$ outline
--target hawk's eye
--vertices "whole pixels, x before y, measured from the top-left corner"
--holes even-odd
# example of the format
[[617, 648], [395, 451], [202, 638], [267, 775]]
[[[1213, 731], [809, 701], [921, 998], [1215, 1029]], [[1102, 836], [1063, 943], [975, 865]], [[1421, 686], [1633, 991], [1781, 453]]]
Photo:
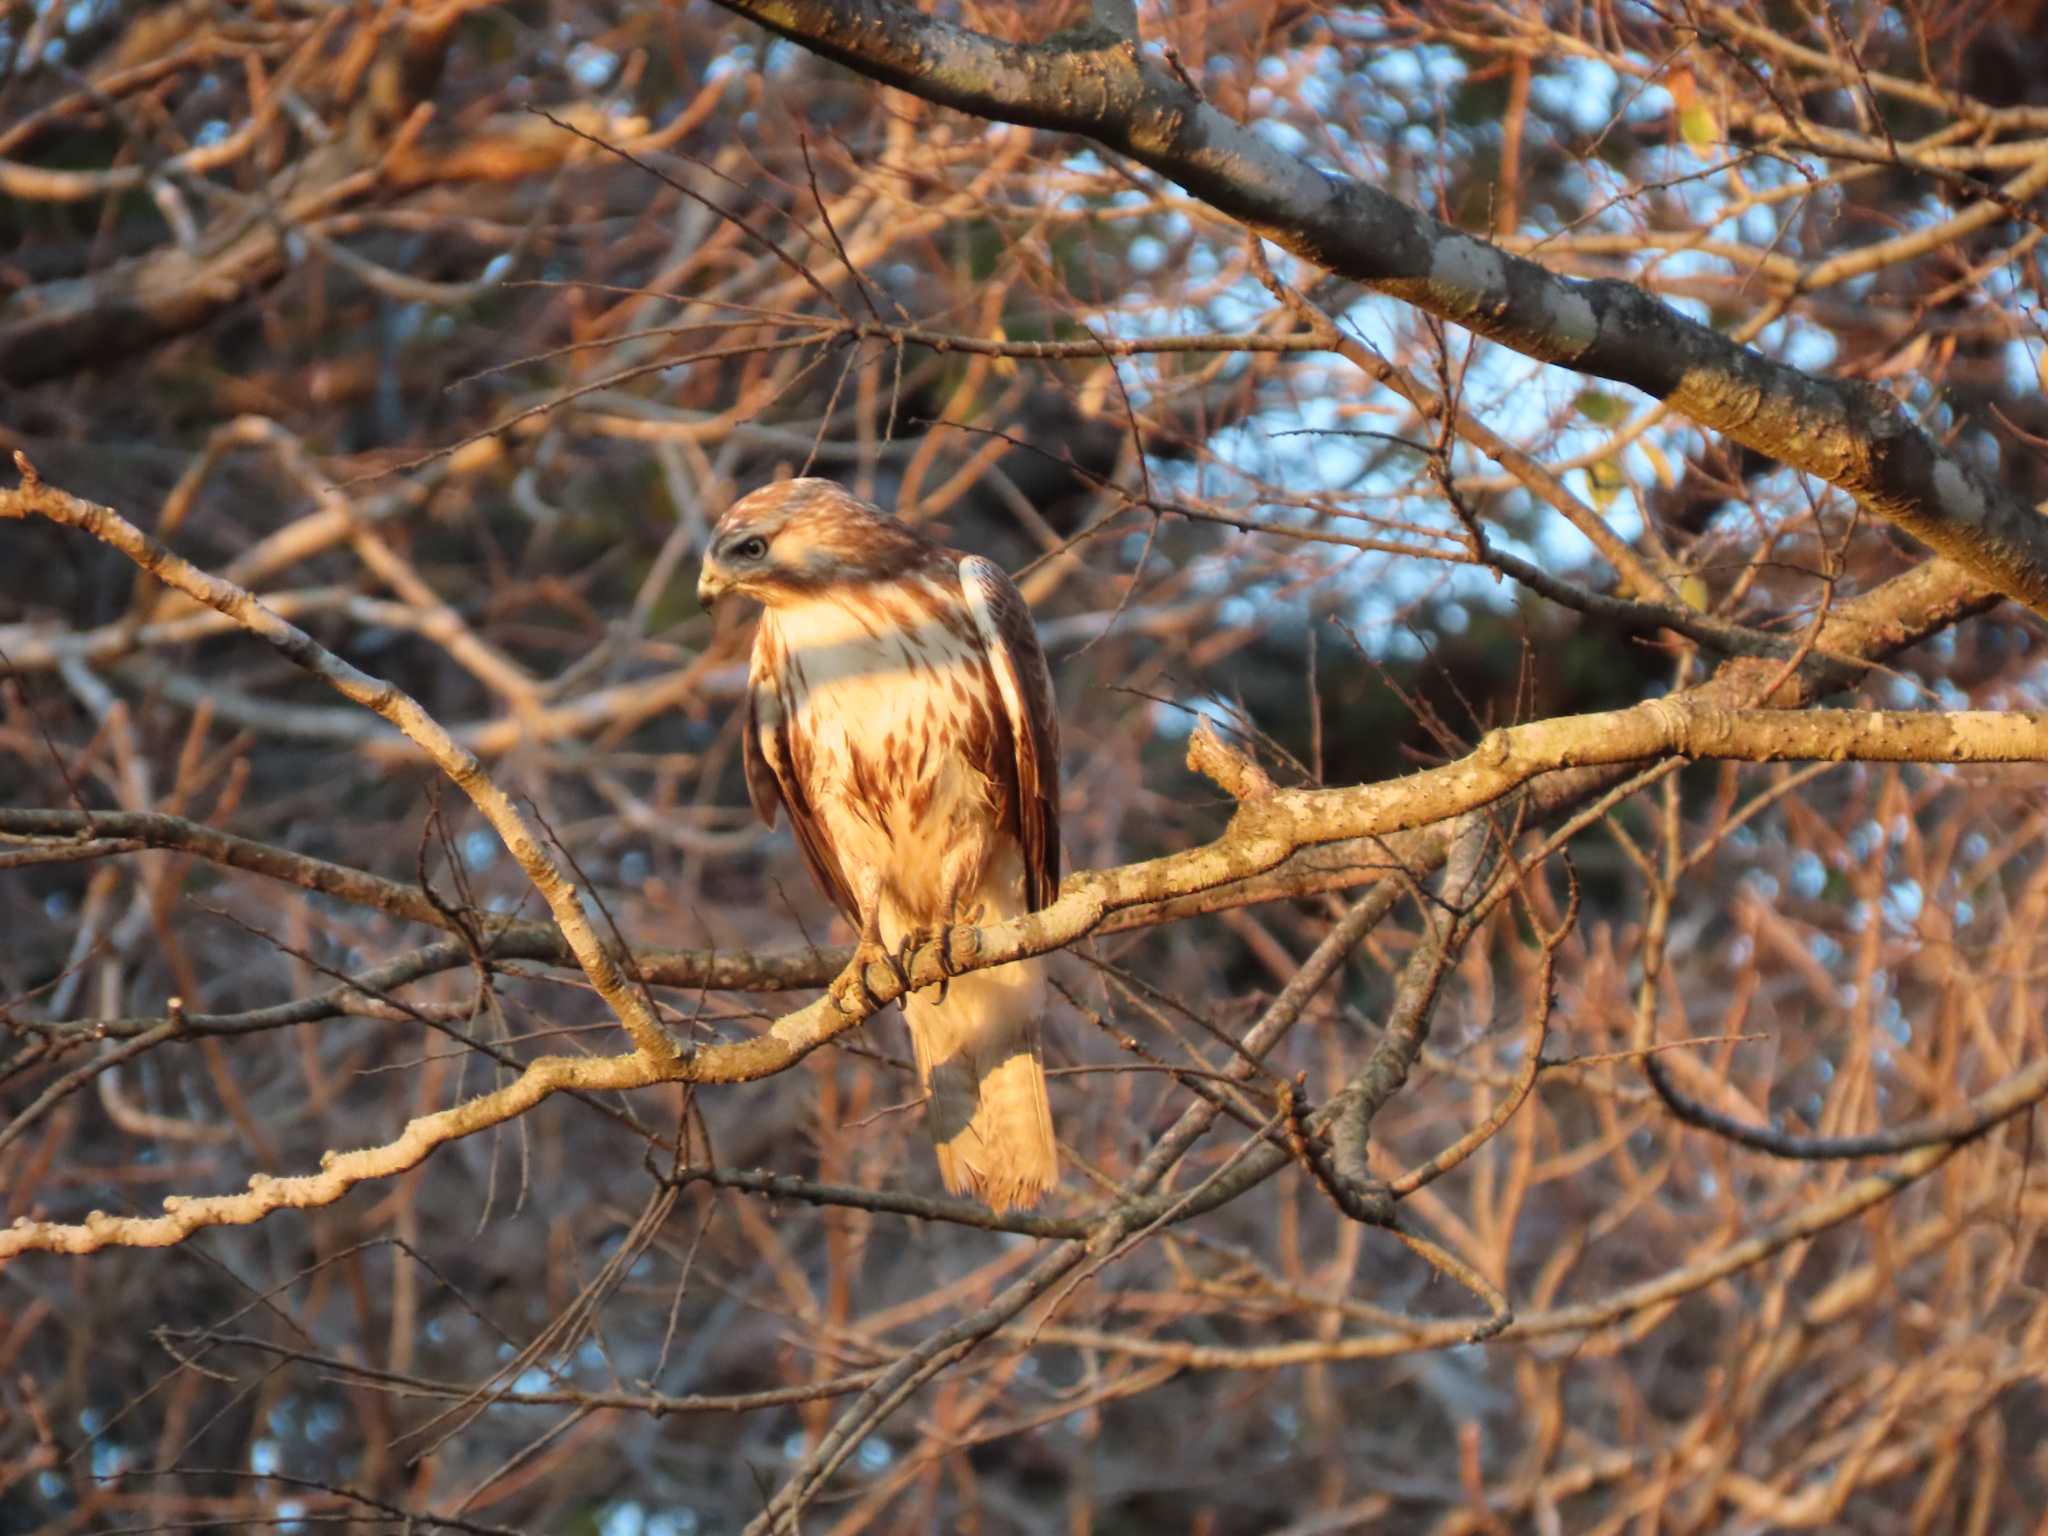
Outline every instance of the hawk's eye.
[[736, 546], [734, 553], [743, 560], [757, 560], [766, 555], [768, 543], [762, 538], [757, 536], [748, 538]]

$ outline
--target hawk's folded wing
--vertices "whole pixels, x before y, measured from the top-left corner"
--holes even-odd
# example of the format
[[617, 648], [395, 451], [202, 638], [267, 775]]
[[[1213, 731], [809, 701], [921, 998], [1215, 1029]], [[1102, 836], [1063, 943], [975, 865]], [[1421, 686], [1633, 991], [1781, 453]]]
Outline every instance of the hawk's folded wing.
[[762, 649], [757, 646], [749, 680], [749, 696], [743, 743], [744, 768], [751, 801], [761, 820], [772, 828], [779, 805], [787, 809], [797, 842], [816, 883], [856, 926], [861, 921], [848, 881], [808, 798], [794, 759], [803, 747], [795, 740], [788, 707], [790, 679], [778, 674], [776, 655], [764, 661]]
[[981, 556], [966, 556], [958, 563], [962, 592], [994, 673], [1014, 749], [1018, 826], [1026, 875], [1028, 907], [1034, 911], [1050, 904], [1058, 892], [1060, 873], [1058, 789], [1058, 725], [1051, 679], [1028, 606], [1013, 582], [997, 564]]

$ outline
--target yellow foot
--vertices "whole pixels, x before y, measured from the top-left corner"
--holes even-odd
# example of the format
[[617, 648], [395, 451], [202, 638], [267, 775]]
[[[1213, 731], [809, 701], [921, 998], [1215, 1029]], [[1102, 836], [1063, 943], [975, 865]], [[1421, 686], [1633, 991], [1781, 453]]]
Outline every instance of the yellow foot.
[[900, 986], [907, 988], [908, 974], [901, 956], [877, 941], [863, 940], [856, 947], [854, 955], [848, 966], [833, 983], [829, 995], [842, 1013], [863, 1015], [875, 1013], [885, 1004], [868, 983], [867, 974], [870, 965], [878, 965], [894, 977]]

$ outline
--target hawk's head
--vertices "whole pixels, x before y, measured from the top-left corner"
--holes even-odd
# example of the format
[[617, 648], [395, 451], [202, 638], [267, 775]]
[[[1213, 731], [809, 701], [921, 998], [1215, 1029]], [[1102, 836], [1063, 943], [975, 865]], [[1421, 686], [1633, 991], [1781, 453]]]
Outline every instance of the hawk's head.
[[796, 478], [759, 488], [734, 503], [711, 531], [696, 588], [700, 604], [708, 610], [729, 591], [772, 606], [809, 597], [831, 584], [901, 577], [936, 548], [925, 536], [859, 499], [834, 482], [819, 478]]

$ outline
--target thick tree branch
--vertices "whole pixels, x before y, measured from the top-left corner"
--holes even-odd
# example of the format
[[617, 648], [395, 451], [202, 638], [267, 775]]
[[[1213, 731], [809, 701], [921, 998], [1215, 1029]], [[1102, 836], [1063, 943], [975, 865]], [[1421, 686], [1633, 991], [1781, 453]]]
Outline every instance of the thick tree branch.
[[[1049, 907], [992, 929], [957, 928], [947, 945], [928, 944], [911, 957], [906, 979], [875, 969], [867, 981], [876, 1008], [949, 975], [1055, 951], [1100, 928], [1109, 914], [1192, 896], [1271, 872], [1305, 848], [1435, 825], [1483, 808], [1542, 775], [1563, 769], [1618, 766], [1672, 755], [1758, 762], [1793, 760], [1958, 763], [2048, 761], [2048, 716], [1994, 712], [1793, 711], [1727, 707], [1694, 694], [1594, 715], [1564, 717], [1491, 732], [1466, 759], [1401, 779], [1337, 790], [1277, 789], [1202, 726], [1190, 741], [1189, 762], [1238, 797], [1238, 809], [1222, 836], [1202, 847], [1118, 868], [1074, 875]], [[415, 1167], [434, 1147], [521, 1114], [562, 1088], [629, 1088], [666, 1081], [741, 1082], [781, 1072], [868, 1015], [828, 996], [783, 1016], [757, 1038], [709, 1046], [685, 1058], [675, 1054], [583, 915], [579, 898], [478, 763], [402, 691], [357, 670], [266, 609], [246, 590], [190, 566], [114, 512], [46, 486], [18, 454], [23, 484], [0, 494], [0, 519], [39, 516], [92, 533], [170, 585], [235, 619], [346, 696], [402, 728], [478, 803], [548, 903], [578, 963], [632, 1032], [639, 1051], [609, 1058], [542, 1057], [497, 1092], [412, 1121], [397, 1140], [383, 1147], [328, 1155], [321, 1173], [297, 1178], [258, 1177], [245, 1194], [171, 1201], [161, 1218], [118, 1218], [96, 1213], [81, 1225], [24, 1222], [0, 1236], [0, 1257], [33, 1248], [85, 1253], [110, 1243], [161, 1246], [206, 1226], [248, 1223], [277, 1208], [328, 1204], [361, 1180]], [[1864, 637], [1873, 650], [1894, 638], [1880, 626]], [[1960, 602], [1969, 586], [1950, 581]]]
[[1169, 177], [1191, 194], [1301, 257], [1540, 360], [1635, 387], [1739, 442], [1837, 486], [1870, 510], [2039, 613], [2048, 614], [2048, 523], [1921, 430], [1888, 393], [1865, 382], [1821, 379], [1770, 359], [1682, 316], [1628, 281], [1569, 279], [1423, 214], [1370, 184], [1322, 171], [1217, 110], [1172, 70], [1149, 61], [1127, 42], [1012, 44], [927, 16], [893, 0], [719, 0], [720, 4], [865, 75], [926, 99], [991, 119], [1086, 136]]
[[483, 814], [549, 907], [590, 982], [611, 1007], [640, 1052], [659, 1060], [675, 1053], [641, 996], [627, 984], [583, 913], [580, 895], [562, 874], [511, 801], [484, 770], [482, 764], [401, 688], [356, 669], [271, 611], [245, 589], [197, 569], [109, 508], [82, 500], [43, 483], [24, 454], [14, 456], [23, 481], [16, 490], [0, 493], [0, 520], [39, 516], [60, 525], [78, 528], [109, 544], [155, 578], [228, 616], [351, 701], [379, 715], [414, 741]]
[[[878, 966], [868, 977], [876, 1008], [955, 973], [1053, 952], [1096, 930], [1110, 912], [1204, 890], [1274, 868], [1301, 848], [1321, 842], [1382, 835], [1448, 819], [1485, 806], [1542, 773], [1575, 764], [1618, 764], [1673, 754], [1742, 761], [1851, 760], [1942, 763], [2048, 761], [2048, 716], [1994, 712], [1929, 713], [1739, 710], [1655, 700], [1631, 709], [1551, 720], [1490, 733], [1470, 756], [1456, 763], [1387, 783], [1318, 791], [1268, 789], [1245, 799], [1222, 837], [1200, 848], [1110, 870], [1075, 874], [1052, 906], [997, 927], [955, 929], [949, 970], [938, 944], [927, 944], [910, 959], [908, 987]], [[174, 1243], [200, 1227], [254, 1221], [274, 1208], [328, 1204], [361, 1180], [415, 1167], [434, 1147], [521, 1114], [562, 1088], [623, 1089], [666, 1081], [743, 1082], [781, 1072], [868, 1015], [844, 1010], [829, 995], [784, 1016], [757, 1038], [706, 1047], [687, 1057], [539, 1058], [513, 1083], [491, 1094], [414, 1121], [388, 1146], [329, 1156], [321, 1173], [299, 1178], [257, 1177], [247, 1194], [177, 1201], [159, 1218], [90, 1217], [83, 1225], [25, 1222], [0, 1235], [0, 1258], [32, 1248], [85, 1253], [112, 1243], [153, 1246]], [[1219, 749], [1212, 736], [1198, 732], [1190, 757], [1215, 767]], [[0, 517], [21, 503], [17, 493], [0, 493]]]

